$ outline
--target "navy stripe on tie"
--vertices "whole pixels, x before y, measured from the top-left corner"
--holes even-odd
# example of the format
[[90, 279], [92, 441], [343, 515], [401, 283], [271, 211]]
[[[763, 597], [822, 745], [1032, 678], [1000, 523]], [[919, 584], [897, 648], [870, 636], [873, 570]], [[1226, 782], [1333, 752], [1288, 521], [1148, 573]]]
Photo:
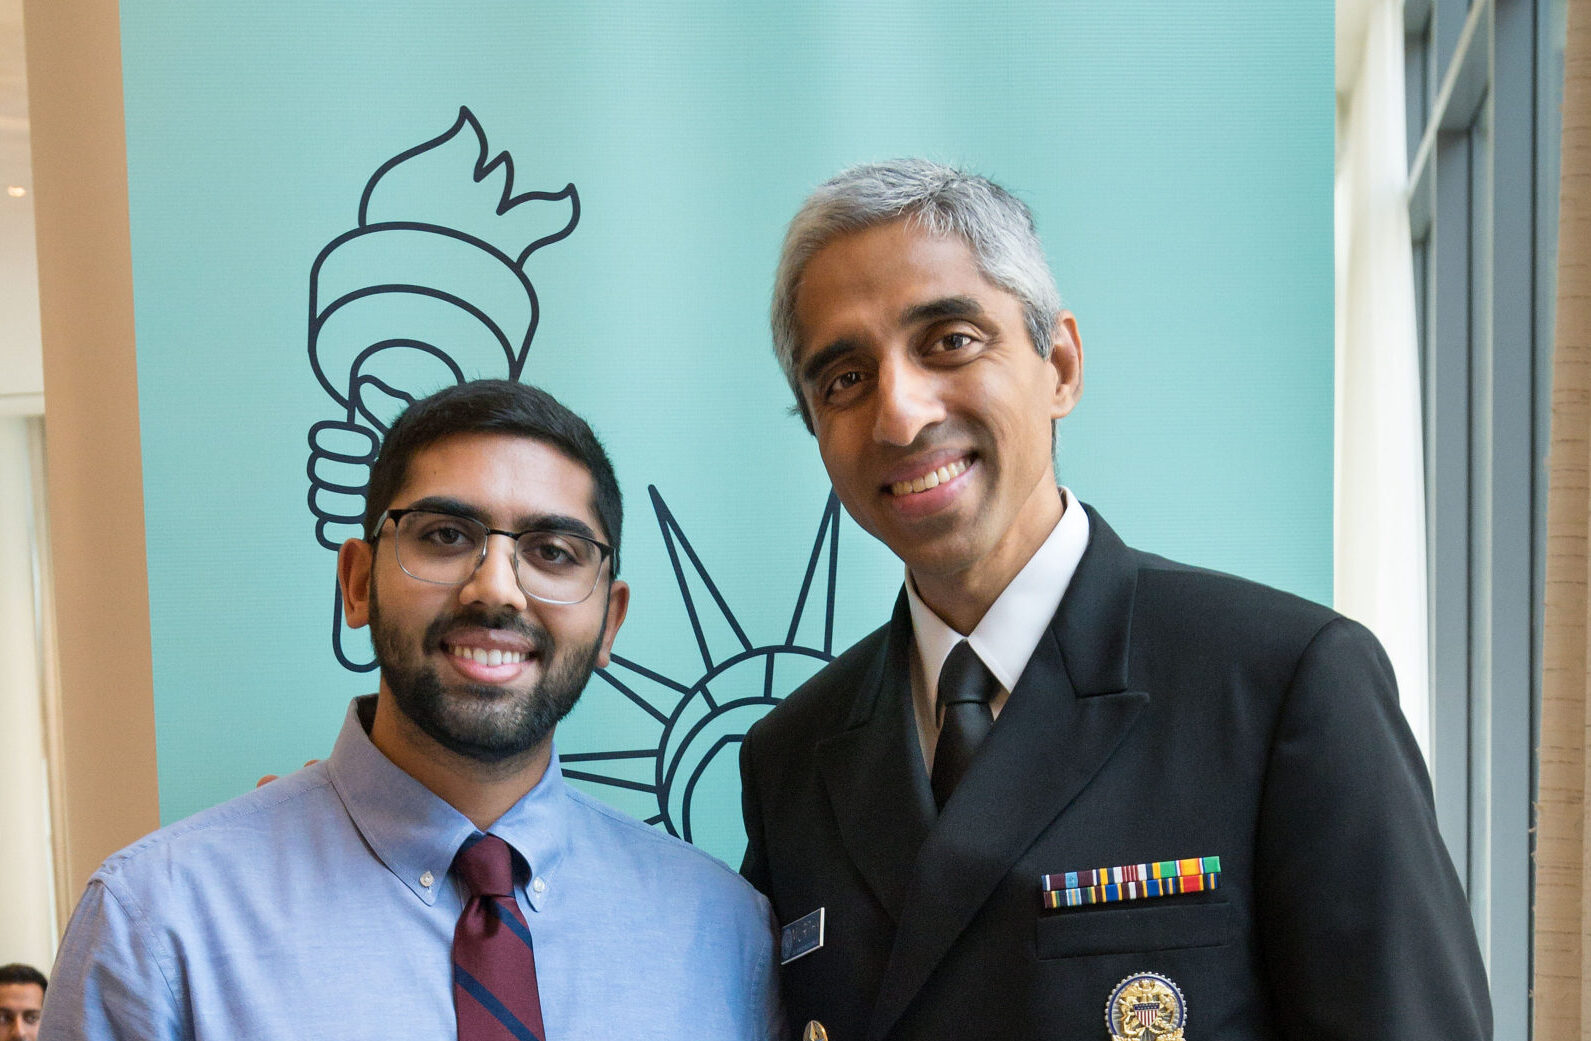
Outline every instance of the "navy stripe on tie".
[[525, 945], [533, 950], [533, 942], [527, 927], [513, 911], [499, 903], [500, 900], [512, 900], [512, 897], [493, 899], [492, 904], [494, 913], [498, 920], [508, 927]]
[[490, 991], [463, 968], [455, 963], [454, 968], [454, 983], [472, 996], [516, 1038], [520, 1041], [542, 1041], [493, 995]]

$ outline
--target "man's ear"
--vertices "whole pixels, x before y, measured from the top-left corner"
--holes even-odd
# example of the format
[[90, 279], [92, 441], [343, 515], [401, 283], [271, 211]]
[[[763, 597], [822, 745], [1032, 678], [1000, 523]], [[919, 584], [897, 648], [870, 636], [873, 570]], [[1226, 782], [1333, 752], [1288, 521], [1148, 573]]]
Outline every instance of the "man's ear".
[[1064, 417], [1074, 408], [1080, 398], [1083, 387], [1083, 355], [1075, 317], [1070, 311], [1063, 309], [1057, 313], [1052, 336], [1051, 350], [1048, 360], [1055, 372], [1056, 382], [1050, 415], [1052, 420]]
[[614, 580], [611, 585], [608, 597], [604, 627], [597, 658], [597, 666], [604, 668], [609, 664], [612, 644], [627, 614], [630, 591], [628, 584], [621, 580]]
[[344, 542], [338, 551], [338, 578], [341, 594], [345, 621], [349, 628], [361, 628], [369, 623], [370, 588], [374, 554], [374, 548], [371, 543], [355, 538]]

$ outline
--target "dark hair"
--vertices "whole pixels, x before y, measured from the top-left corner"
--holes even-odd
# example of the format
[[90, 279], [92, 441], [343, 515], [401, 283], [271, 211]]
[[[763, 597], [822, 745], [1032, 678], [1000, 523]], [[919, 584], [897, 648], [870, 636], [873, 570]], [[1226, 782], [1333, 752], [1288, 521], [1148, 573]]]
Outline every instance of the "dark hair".
[[613, 551], [611, 573], [618, 574], [623, 502], [611, 462], [598, 438], [585, 421], [540, 388], [510, 380], [478, 380], [451, 386], [413, 403], [391, 424], [370, 474], [364, 521], [365, 539], [373, 539], [377, 522], [407, 478], [408, 466], [415, 453], [449, 436], [466, 433], [498, 433], [534, 439], [551, 446], [585, 468], [593, 478], [593, 508]]
[[37, 985], [43, 990], [47, 989], [47, 980], [45, 976], [32, 966], [20, 963], [13, 963], [0, 966], [0, 985], [29, 984]]

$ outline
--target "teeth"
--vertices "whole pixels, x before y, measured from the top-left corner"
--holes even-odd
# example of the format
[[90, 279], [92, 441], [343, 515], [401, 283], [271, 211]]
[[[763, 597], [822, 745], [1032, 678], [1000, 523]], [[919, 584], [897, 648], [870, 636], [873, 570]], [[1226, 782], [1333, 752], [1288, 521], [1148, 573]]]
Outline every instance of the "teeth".
[[966, 471], [970, 465], [967, 460], [959, 460], [912, 480], [897, 482], [890, 486], [891, 494], [898, 496], [923, 492], [948, 481]]
[[525, 652], [511, 651], [473, 647], [450, 647], [449, 652], [457, 657], [491, 666], [524, 662], [528, 656]]

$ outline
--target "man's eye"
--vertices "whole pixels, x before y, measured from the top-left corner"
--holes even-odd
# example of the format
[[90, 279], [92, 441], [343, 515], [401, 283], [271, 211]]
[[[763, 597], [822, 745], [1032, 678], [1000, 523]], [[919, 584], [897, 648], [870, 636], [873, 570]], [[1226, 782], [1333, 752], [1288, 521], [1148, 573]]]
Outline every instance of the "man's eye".
[[847, 398], [866, 378], [860, 370], [847, 370], [835, 376], [828, 382], [825, 392], [825, 398], [830, 401]]
[[576, 538], [544, 533], [522, 535], [518, 548], [521, 560], [525, 563], [543, 571], [558, 571], [589, 567], [596, 558], [598, 552], [593, 544]]
[[425, 540], [440, 546], [455, 546], [469, 541], [469, 536], [457, 527], [439, 525], [428, 529], [421, 535]]
[[962, 332], [952, 332], [939, 337], [930, 348], [931, 353], [962, 350], [974, 343], [975, 339], [972, 335]]
[[408, 523], [400, 529], [400, 536], [407, 544], [428, 553], [449, 554], [473, 551], [482, 536], [465, 521], [445, 515], [427, 515], [413, 514], [404, 518]]
[[543, 543], [533, 547], [533, 556], [543, 562], [556, 564], [572, 561], [573, 557], [565, 547], [552, 543]]

